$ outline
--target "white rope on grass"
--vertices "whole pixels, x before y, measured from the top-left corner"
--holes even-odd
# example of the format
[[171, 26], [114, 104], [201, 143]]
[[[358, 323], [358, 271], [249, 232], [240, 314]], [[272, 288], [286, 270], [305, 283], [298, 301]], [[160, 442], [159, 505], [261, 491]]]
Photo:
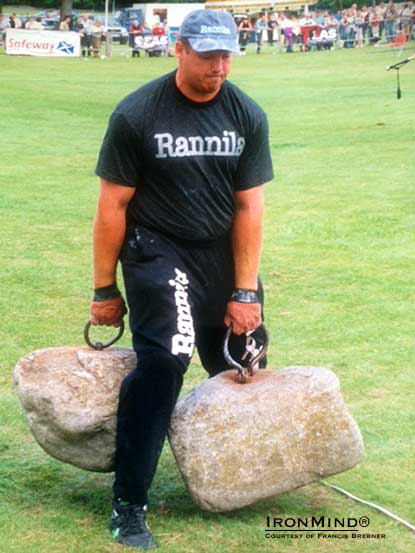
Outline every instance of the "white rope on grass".
[[321, 480], [320, 483], [337, 491], [347, 496], [356, 501], [369, 506], [381, 512], [391, 518], [415, 532], [415, 526], [389, 511], [388, 510], [373, 503], [362, 499], [355, 496], [345, 490], [341, 488], [331, 484], [325, 481]]

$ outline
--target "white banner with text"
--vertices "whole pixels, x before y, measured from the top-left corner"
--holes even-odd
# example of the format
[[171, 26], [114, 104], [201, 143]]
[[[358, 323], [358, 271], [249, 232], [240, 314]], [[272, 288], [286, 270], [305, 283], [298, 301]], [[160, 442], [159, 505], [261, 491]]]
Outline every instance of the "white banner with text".
[[80, 34], [73, 32], [24, 30], [8, 28], [6, 34], [6, 53], [14, 55], [22, 55], [54, 57], [80, 57]]

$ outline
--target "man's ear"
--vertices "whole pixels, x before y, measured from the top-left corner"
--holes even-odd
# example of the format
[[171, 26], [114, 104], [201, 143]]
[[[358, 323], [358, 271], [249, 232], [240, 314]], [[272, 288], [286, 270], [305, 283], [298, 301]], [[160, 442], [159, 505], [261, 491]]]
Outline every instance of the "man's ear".
[[185, 51], [185, 45], [179, 39], [176, 43], [175, 48], [176, 57], [180, 59], [183, 55]]

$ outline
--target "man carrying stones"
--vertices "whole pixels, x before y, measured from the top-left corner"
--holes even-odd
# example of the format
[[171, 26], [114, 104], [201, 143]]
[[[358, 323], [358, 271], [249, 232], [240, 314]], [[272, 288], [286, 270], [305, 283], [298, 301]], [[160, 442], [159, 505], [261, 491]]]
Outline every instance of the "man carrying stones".
[[236, 337], [233, 354], [242, 353], [242, 335], [261, 325], [263, 296], [258, 274], [262, 236], [263, 184], [273, 178], [266, 116], [256, 103], [226, 79], [230, 69], [232, 53], [239, 53], [236, 25], [230, 14], [209, 10], [196, 10], [187, 16], [180, 27], [176, 50], [178, 69], [145, 85], [125, 98], [113, 112], [101, 149], [96, 171], [102, 181], [94, 227], [94, 297], [91, 307], [91, 322], [95, 325], [118, 325], [127, 310], [116, 284], [116, 265], [120, 258], [126, 291], [134, 349], [138, 357], [137, 368], [123, 381], [119, 399], [113, 509], [111, 527], [114, 538], [120, 543], [139, 548], [157, 547], [145, 521], [148, 490], [153, 478], [175, 404], [195, 346], [204, 367], [211, 376], [229, 368], [223, 357], [223, 342], [227, 327], [231, 326]]

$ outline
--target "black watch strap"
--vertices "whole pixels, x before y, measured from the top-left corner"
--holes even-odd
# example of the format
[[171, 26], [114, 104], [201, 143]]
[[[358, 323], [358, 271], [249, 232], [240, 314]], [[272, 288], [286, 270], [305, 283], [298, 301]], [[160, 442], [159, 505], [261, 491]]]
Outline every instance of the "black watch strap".
[[254, 290], [240, 289], [238, 288], [233, 291], [231, 296], [230, 301], [242, 303], [260, 303], [260, 301], [257, 292]]
[[108, 300], [113, 299], [121, 295], [116, 283], [105, 287], [99, 288], [94, 289], [93, 301], [99, 302]]

